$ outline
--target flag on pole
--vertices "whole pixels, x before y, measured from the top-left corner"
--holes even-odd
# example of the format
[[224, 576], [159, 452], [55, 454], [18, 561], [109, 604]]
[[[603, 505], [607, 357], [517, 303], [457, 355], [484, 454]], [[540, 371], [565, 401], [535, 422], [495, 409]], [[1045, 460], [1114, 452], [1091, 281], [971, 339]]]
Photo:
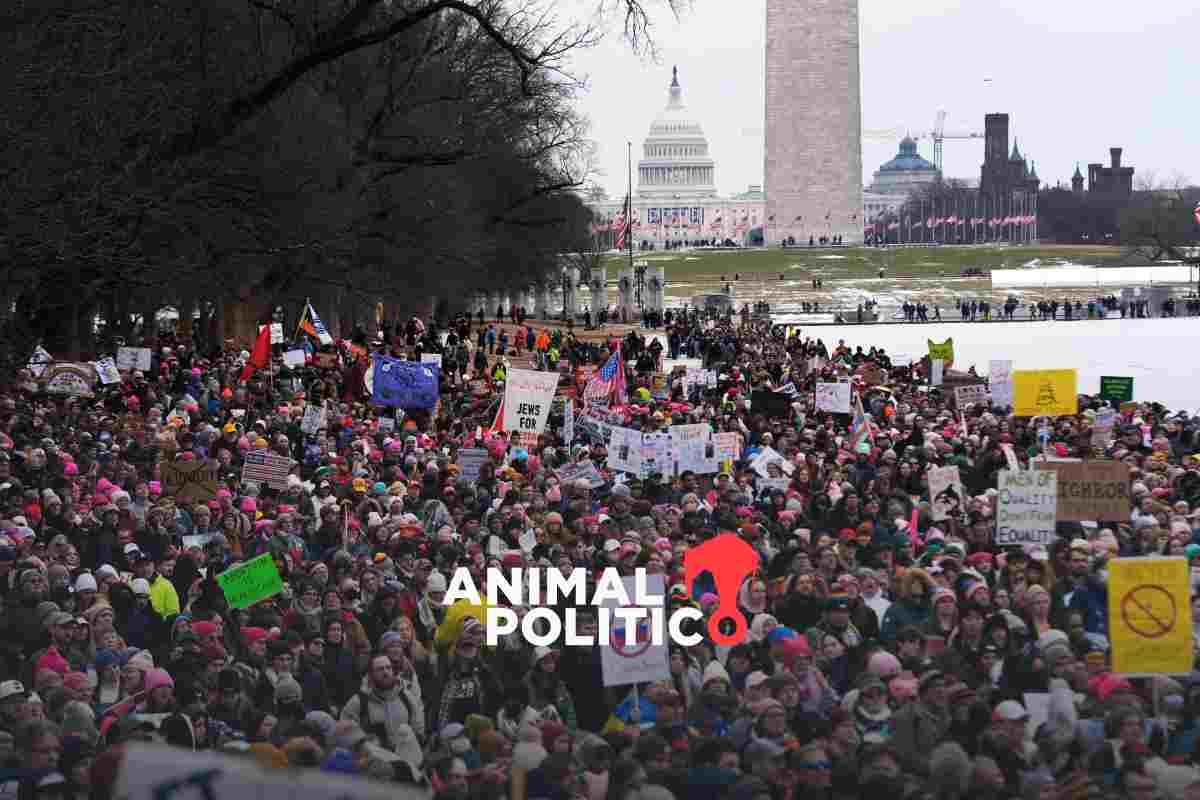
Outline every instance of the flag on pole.
[[614, 352], [600, 370], [596, 372], [585, 387], [584, 392], [585, 402], [596, 402], [608, 399], [611, 406], [622, 406], [626, 404], [626, 390], [625, 367], [621, 352], [621, 347], [618, 343]]
[[1194, 210], [1194, 216], [1198, 225], [1200, 225], [1200, 203], [1197, 204]]
[[869, 420], [862, 405], [861, 398], [856, 392], [852, 394], [854, 402], [852, 409], [854, 414], [850, 428], [850, 443], [852, 452], [857, 452], [860, 445], [867, 440], [870, 432]]
[[262, 327], [255, 344], [253, 350], [240, 375], [239, 382], [244, 383], [251, 377], [256, 370], [265, 368], [269, 365], [271, 352], [270, 335], [270, 323]]
[[306, 306], [298, 325], [297, 338], [301, 330], [324, 345], [333, 345], [333, 339], [323, 322], [319, 317], [310, 303], [306, 299]]

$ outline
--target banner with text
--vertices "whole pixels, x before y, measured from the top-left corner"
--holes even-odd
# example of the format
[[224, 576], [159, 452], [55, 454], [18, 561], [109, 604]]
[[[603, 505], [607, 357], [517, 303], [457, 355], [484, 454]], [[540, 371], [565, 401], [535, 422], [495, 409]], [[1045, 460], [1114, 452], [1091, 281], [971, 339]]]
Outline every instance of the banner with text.
[[1129, 490], [1130, 482], [1130, 467], [1122, 461], [1049, 462], [1038, 460], [1035, 469], [1051, 471], [1057, 474], [1057, 489], [1058, 493], [1057, 516], [1058, 521], [1128, 521], [1131, 509]]
[[514, 369], [507, 373], [504, 400], [503, 430], [539, 434], [544, 431], [559, 378], [557, 372], [544, 372]]
[[1000, 546], [1017, 545], [1027, 546], [1038, 545], [1049, 546], [1056, 537], [1056, 517], [1058, 482], [1057, 474], [1050, 471], [1029, 470], [1017, 472], [1001, 470], [998, 474], [998, 495], [996, 544]]

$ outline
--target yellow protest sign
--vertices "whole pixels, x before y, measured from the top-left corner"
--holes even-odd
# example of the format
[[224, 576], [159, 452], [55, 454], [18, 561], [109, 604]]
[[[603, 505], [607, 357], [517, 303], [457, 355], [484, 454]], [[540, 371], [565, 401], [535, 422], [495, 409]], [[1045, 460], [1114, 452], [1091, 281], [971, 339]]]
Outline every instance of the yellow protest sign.
[[931, 340], [927, 340], [929, 356], [931, 360], [940, 360], [944, 362], [944, 367], [948, 367], [952, 364], [954, 359], [953, 344], [953, 338], [948, 338], [945, 342], [937, 343]]
[[1112, 668], [1114, 672], [1128, 674], [1178, 674], [1191, 672], [1194, 661], [1188, 561], [1181, 557], [1140, 557], [1109, 561], [1108, 582], [1109, 637], [1112, 647]]
[[1027, 417], [1046, 416], [1070, 416], [1078, 413], [1077, 382], [1077, 373], [1075, 369], [1062, 369], [1060, 370], [1016, 370], [1012, 372], [1012, 377], [1014, 392], [1014, 415]]

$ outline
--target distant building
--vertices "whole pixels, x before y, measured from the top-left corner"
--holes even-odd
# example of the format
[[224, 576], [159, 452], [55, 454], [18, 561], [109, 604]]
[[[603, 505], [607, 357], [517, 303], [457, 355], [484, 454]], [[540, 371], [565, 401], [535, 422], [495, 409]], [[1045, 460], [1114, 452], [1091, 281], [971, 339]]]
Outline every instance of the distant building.
[[[632, 234], [635, 248], [641, 249], [681, 243], [700, 244], [719, 244], [728, 238], [740, 244], [747, 240], [751, 230], [764, 224], [765, 200], [761, 185], [750, 185], [747, 191], [725, 198], [718, 195], [715, 186], [715, 165], [701, 124], [691, 116], [684, 104], [677, 69], [673, 69], [666, 106], [652, 121], [636, 166], [636, 181], [632, 201]], [[595, 230], [599, 250], [614, 247], [618, 240], [619, 221], [624, 209], [624, 197], [594, 195], [586, 199], [596, 217]]]
[[863, 199], [865, 219], [869, 222], [899, 210], [913, 193], [919, 193], [939, 179], [940, 174], [935, 165], [918, 155], [916, 141], [907, 135], [900, 143], [897, 155], [880, 166], [873, 176], [872, 183], [865, 188]]
[[983, 195], [996, 198], [1003, 198], [1015, 195], [1036, 194], [1040, 182], [1034, 169], [1021, 154], [1014, 136], [1011, 153], [1008, 149], [1009, 129], [1009, 116], [1005, 114], [988, 114], [985, 118], [985, 159], [981, 168], [980, 191]]
[[1123, 148], [1113, 147], [1110, 151], [1111, 165], [1106, 167], [1099, 163], [1088, 164], [1088, 193], [1098, 196], [1106, 196], [1122, 204], [1132, 195], [1134, 168], [1121, 165]]

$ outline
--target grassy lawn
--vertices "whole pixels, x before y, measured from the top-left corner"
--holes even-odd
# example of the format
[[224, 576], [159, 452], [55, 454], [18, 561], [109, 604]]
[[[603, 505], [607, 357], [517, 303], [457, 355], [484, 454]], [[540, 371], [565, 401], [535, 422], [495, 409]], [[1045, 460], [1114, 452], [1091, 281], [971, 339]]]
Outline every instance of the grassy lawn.
[[[1115, 247], [1056, 245], [1013, 247], [980, 245], [967, 247], [900, 248], [883, 250], [873, 248], [753, 249], [730, 252], [683, 251], [635, 253], [633, 259], [666, 266], [668, 282], [698, 280], [705, 283], [739, 273], [745, 278], [756, 274], [777, 278], [781, 272], [791, 279], [822, 275], [835, 279], [876, 277], [882, 267], [888, 277], [958, 277], [965, 268], [977, 268], [985, 271], [1019, 267], [1037, 259], [1047, 266], [1069, 262], [1083, 265], [1104, 266], [1125, 263], [1123, 250]], [[618, 269], [628, 263], [627, 257], [612, 255], [606, 262], [610, 279], [614, 279]]]

